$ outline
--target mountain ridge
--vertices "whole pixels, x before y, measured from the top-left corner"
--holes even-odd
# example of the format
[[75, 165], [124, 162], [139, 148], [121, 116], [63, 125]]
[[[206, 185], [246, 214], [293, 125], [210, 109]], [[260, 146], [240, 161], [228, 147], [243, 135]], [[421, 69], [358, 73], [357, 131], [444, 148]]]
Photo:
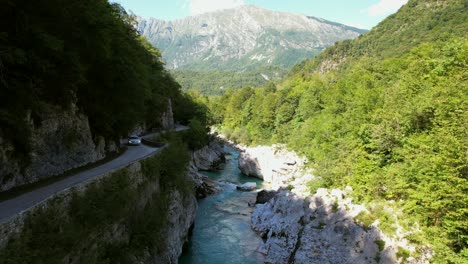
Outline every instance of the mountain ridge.
[[[269, 10], [250, 5], [231, 9], [226, 9], [170, 21], [152, 18], [139, 20], [137, 28], [154, 45], [162, 50], [163, 57], [170, 68], [175, 69], [181, 68], [211, 70], [213, 69], [242, 71], [246, 68], [253, 69], [266, 64], [271, 64], [285, 68], [289, 68], [305, 58], [312, 57], [337, 41], [357, 37], [365, 31], [319, 18], [309, 16]], [[232, 60], [240, 60], [244, 63], [237, 63]]]
[[[246, 73], [251, 76], [244, 79], [241, 84], [233, 84], [233, 87], [244, 87], [248, 85], [260, 85], [271, 79], [279, 80], [296, 64], [308, 58], [314, 57], [328, 47], [341, 40], [356, 38], [366, 31], [315, 17], [284, 12], [272, 11], [258, 7], [249, 5], [197, 15], [171, 21], [161, 20], [153, 18], [146, 19], [138, 18], [137, 30], [162, 52], [163, 58], [170, 69], [180, 71], [186, 70], [203, 72], [222, 71], [229, 75], [233, 73]], [[191, 87], [184, 72], [178, 72], [177, 76], [184, 75], [185, 78], [178, 79], [184, 88], [197, 88], [202, 90], [218, 89], [221, 85], [208, 81], [199, 82], [198, 87]], [[273, 71], [257, 72], [267, 67], [273, 68]], [[259, 75], [268, 76], [259, 82]]]

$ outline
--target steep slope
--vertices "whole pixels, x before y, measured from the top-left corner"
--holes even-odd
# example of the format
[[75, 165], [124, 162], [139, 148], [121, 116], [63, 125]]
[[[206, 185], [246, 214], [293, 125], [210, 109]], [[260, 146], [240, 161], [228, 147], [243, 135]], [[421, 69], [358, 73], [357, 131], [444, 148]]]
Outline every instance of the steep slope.
[[429, 42], [446, 39], [453, 35], [462, 36], [466, 37], [467, 33], [466, 27], [468, 2], [464, 1], [445, 1], [430, 0], [426, 1], [410, 1], [402, 7], [400, 11], [390, 16], [370, 31], [355, 40], [344, 41], [337, 43], [331, 48], [326, 50], [315, 59], [305, 61], [295, 66], [289, 75], [296, 73], [321, 72], [326, 72], [337, 67], [347, 61], [351, 62], [355, 59], [365, 56], [384, 58], [400, 57], [410, 52], [412, 48], [421, 43]]
[[188, 70], [249, 72], [267, 66], [275, 66], [279, 68], [275, 71], [266, 71], [265, 74], [274, 77], [272, 73], [285, 74], [281, 69], [289, 69], [297, 63], [305, 59], [316, 55], [337, 41], [347, 39], [355, 38], [366, 31], [312, 17], [282, 12], [269, 11], [255, 6], [241, 6], [241, 7], [204, 14], [173, 21], [164, 21], [152, 18], [147, 20], [141, 19], [138, 25], [138, 29], [150, 42], [161, 50], [163, 57], [170, 68]]
[[355, 40], [340, 42], [316, 58], [296, 66], [287, 79], [276, 88], [271, 86], [263, 89], [243, 89], [209, 101], [215, 120], [220, 120], [223, 131], [234, 140], [250, 144], [285, 143], [290, 148], [306, 156], [313, 166], [318, 177], [310, 186], [314, 190], [318, 186], [343, 188], [348, 185], [353, 186], [355, 199], [369, 204], [369, 213], [359, 216], [360, 222], [377, 225], [387, 234], [403, 237], [417, 246], [413, 253], [400, 250], [397, 255], [408, 260], [409, 255], [416, 256], [428, 251], [429, 244], [434, 263], [465, 263], [468, 256], [467, 198], [468, 188], [467, 146], [468, 130], [468, 87], [467, 83], [468, 51], [467, 27], [468, 29], [468, 2], [461, 0], [429, 1], [411, 0], [400, 11], [387, 19], [367, 34]]
[[[167, 111], [170, 98], [177, 116], [189, 103], [180, 92], [179, 86], [164, 68], [159, 52], [137, 33], [124, 9], [116, 4], [110, 4], [107, 0], [91, 1], [71, 0], [65, 4], [54, 1], [38, 1], [28, 4], [18, 1], [6, 1], [0, 10], [0, 16], [6, 20], [0, 26], [0, 153], [0, 191], [31, 183], [104, 158], [107, 153], [118, 151], [120, 137], [125, 136], [136, 126], [155, 128], [162, 126], [161, 116]], [[189, 106], [185, 111], [187, 119], [191, 119], [193, 112]]]

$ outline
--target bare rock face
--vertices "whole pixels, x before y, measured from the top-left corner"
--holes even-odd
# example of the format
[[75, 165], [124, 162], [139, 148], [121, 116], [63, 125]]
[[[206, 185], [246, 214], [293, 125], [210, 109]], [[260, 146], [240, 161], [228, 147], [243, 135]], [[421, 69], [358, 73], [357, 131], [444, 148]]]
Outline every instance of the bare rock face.
[[172, 129], [175, 127], [173, 111], [172, 107], [172, 103], [171, 99], [168, 99], [168, 102], [167, 109], [161, 116], [161, 124], [163, 129], [168, 130]]
[[31, 137], [29, 141], [31, 149], [27, 159], [21, 159], [14, 156], [14, 148], [12, 143], [4, 140], [0, 139], [0, 191], [5, 191], [15, 187], [34, 182], [46, 178], [58, 175], [68, 170], [88, 164], [88, 163], [97, 161], [105, 157], [106, 152], [111, 151], [116, 151], [116, 144], [110, 141], [106, 142], [104, 138], [100, 137], [93, 140], [90, 129], [87, 117], [79, 113], [75, 107], [65, 112], [63, 109], [53, 109], [42, 115], [40, 124], [36, 124], [28, 116], [31, 130]]
[[266, 242], [259, 250], [266, 255], [268, 263], [301, 263], [305, 264], [322, 263], [379, 263], [395, 263], [396, 259], [392, 247], [388, 244], [381, 252], [377, 243], [385, 239], [379, 229], [373, 226], [367, 229], [354, 222], [353, 218], [361, 211], [366, 209], [360, 206], [352, 204], [350, 198], [346, 198], [346, 192], [334, 189], [330, 192], [325, 189], [319, 189], [318, 193], [306, 200], [288, 191], [282, 191], [267, 203], [258, 205], [252, 216], [252, 228], [265, 238]]
[[165, 259], [162, 263], [178, 263], [178, 259], [181, 254], [184, 243], [188, 241], [189, 235], [189, 231], [194, 222], [198, 206], [196, 198], [191, 194], [183, 194], [177, 190], [176, 190], [171, 193], [169, 202], [170, 200], [168, 216], [168, 228], [166, 231], [166, 250], [167, 248]]
[[199, 150], [195, 151], [192, 155], [192, 159], [194, 164], [199, 170], [210, 171], [220, 170], [224, 167], [225, 159], [223, 147], [222, 143], [217, 141], [213, 141], [206, 146]]
[[217, 186], [216, 186], [215, 182], [208, 177], [203, 175], [198, 172], [198, 168], [191, 162], [187, 173], [194, 183], [195, 189], [195, 193], [197, 198], [204, 198], [208, 196], [217, 192], [218, 190]]
[[196, 190], [196, 194], [197, 198], [203, 198], [212, 194], [216, 193], [218, 189], [214, 181], [208, 177], [203, 175], [198, 172], [200, 170], [209, 171], [213, 171], [218, 170], [223, 168], [225, 163], [225, 157], [222, 143], [217, 141], [213, 141], [206, 146], [199, 150], [192, 152], [192, 159], [190, 163], [188, 173], [190, 177], [194, 182]]
[[317, 18], [296, 14], [272, 11], [249, 5], [245, 5], [235, 8], [216, 11], [172, 21], [167, 21], [151, 18], [146, 20], [139, 18], [137, 28], [140, 33], [161, 50], [168, 67], [174, 69], [213, 69], [241, 71], [247, 68], [256, 68], [268, 65], [276, 65], [281, 67], [288, 68], [303, 60], [304, 57], [310, 57], [317, 54], [337, 41], [355, 38], [366, 31]]
[[249, 176], [257, 177], [272, 184], [274, 189], [287, 186], [301, 170], [306, 160], [300, 157], [297, 154], [284, 150], [281, 146], [276, 145], [272, 146], [262, 146], [250, 148], [246, 148], [240, 155], [238, 164], [242, 173]]

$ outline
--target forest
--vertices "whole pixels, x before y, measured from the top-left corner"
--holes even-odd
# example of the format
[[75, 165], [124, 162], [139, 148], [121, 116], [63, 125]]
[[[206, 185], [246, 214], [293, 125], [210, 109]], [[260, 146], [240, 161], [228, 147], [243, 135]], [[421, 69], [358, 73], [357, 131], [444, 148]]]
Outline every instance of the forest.
[[33, 126], [38, 126], [45, 113], [52, 111], [64, 111], [75, 107], [89, 118], [90, 126], [94, 135], [114, 139], [124, 136], [137, 125], [145, 124], [148, 129], [160, 126], [159, 116], [167, 109], [168, 98], [172, 99], [177, 120], [187, 123], [197, 111], [197, 107], [188, 96], [181, 93], [180, 86], [164, 68], [160, 52], [139, 35], [135, 28], [135, 17], [128, 14], [120, 5], [103, 0], [72, 0], [68, 1], [50, 0], [29, 1], [21, 0], [5, 0], [0, 11], [2, 22], [0, 26], [0, 97], [2, 101], [0, 107], [0, 137], [14, 143], [16, 154], [29, 153], [29, 140], [32, 119]]
[[184, 90], [193, 92], [194, 91], [200, 92], [201, 94], [208, 95], [221, 95], [225, 93], [227, 89], [236, 89], [252, 86], [256, 87], [265, 85], [271, 81], [279, 81], [284, 78], [288, 71], [282, 68], [272, 65], [244, 72], [224, 71], [198, 71], [183, 69], [171, 70], [171, 73]]
[[258, 88], [249, 87], [238, 90], [229, 90], [225, 95], [216, 97], [201, 97], [197, 99], [208, 105], [212, 113], [212, 119], [222, 133], [234, 141], [250, 145], [260, 145], [280, 143], [307, 157], [317, 179], [310, 183], [311, 193], [319, 187], [353, 187], [355, 199], [368, 205], [370, 214], [358, 216], [364, 222], [371, 223], [378, 219], [383, 232], [395, 234], [398, 225], [408, 232], [407, 239], [419, 246], [419, 252], [423, 251], [423, 245], [432, 245], [435, 263], [464, 263], [468, 257], [468, 145], [468, 81], [468, 41], [465, 36], [468, 24], [467, 1], [421, 1], [413, 0], [368, 33], [357, 39], [338, 43], [314, 59], [305, 61], [295, 67], [284, 81]]

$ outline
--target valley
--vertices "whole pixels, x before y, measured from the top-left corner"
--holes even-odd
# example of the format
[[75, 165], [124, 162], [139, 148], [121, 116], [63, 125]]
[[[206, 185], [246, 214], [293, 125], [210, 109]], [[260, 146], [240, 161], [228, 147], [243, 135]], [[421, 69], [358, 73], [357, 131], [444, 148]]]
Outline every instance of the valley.
[[[312, 4], [308, 1], [282, 2], [255, 0], [191, 0], [174, 2], [85, 0], [23, 2], [7, 0], [0, 4], [0, 15], [6, 21], [0, 27], [0, 197], [0, 264], [36, 263], [157, 264], [193, 263], [349, 264], [438, 263], [465, 264], [468, 257], [468, 38], [468, 3], [464, 0], [381, 0], [340, 2], [333, 0]], [[358, 29], [363, 22], [370, 30]], [[23, 189], [18, 196], [7, 195]]]

